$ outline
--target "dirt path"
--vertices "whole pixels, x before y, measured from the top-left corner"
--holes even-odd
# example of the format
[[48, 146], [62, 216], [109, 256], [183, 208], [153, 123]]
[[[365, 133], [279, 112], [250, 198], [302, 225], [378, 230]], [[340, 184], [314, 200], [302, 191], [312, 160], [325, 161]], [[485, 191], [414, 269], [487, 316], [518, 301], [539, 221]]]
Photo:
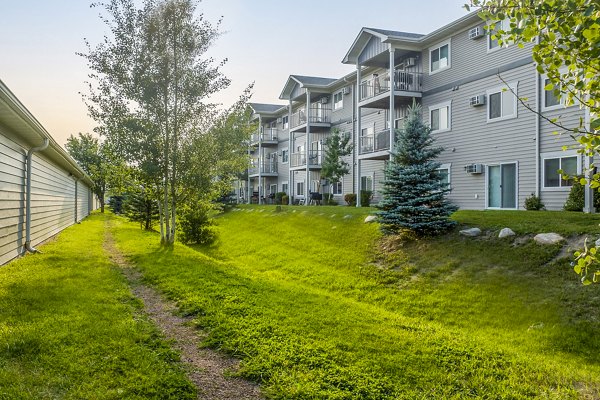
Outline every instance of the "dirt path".
[[239, 362], [232, 358], [223, 356], [209, 349], [200, 349], [199, 345], [203, 337], [203, 333], [189, 325], [192, 319], [176, 316], [177, 308], [175, 303], [165, 299], [154, 289], [144, 284], [141, 279], [141, 274], [135, 267], [130, 264], [116, 248], [110, 229], [110, 224], [107, 220], [105, 232], [104, 246], [114, 263], [118, 265], [127, 279], [133, 293], [138, 298], [144, 302], [144, 310], [166, 338], [174, 341], [173, 347], [179, 351], [189, 379], [198, 389], [198, 399], [215, 400], [227, 400], [262, 399], [258, 386], [240, 378], [230, 377], [225, 376], [227, 372], [236, 371], [239, 366]]

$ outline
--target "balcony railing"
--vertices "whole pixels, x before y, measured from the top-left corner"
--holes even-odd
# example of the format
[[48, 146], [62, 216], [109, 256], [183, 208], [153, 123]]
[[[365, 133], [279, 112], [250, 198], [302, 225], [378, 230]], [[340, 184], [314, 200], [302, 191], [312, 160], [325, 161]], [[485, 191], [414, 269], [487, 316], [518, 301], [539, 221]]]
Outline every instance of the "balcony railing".
[[[360, 101], [375, 97], [382, 93], [389, 92], [390, 88], [389, 74], [386, 72], [377, 77], [372, 78], [360, 84]], [[407, 72], [403, 70], [396, 70], [394, 73], [394, 78], [395, 90], [400, 91], [420, 91], [422, 80], [422, 73], [418, 72]]]
[[[331, 123], [331, 108], [324, 106], [317, 106], [313, 104], [310, 109], [310, 123]], [[306, 113], [304, 109], [299, 109], [296, 113], [292, 114], [291, 119], [291, 129], [301, 125], [306, 124]]]
[[262, 133], [256, 133], [252, 135], [251, 142], [254, 143], [259, 143], [259, 141], [265, 142], [266, 141], [275, 142], [277, 141], [279, 136], [279, 132], [277, 129], [269, 128], [268, 129], [264, 129]]
[[251, 165], [249, 169], [249, 175], [255, 175], [259, 174], [259, 165], [260, 167], [260, 174], [276, 174], [278, 171], [277, 164], [276, 160], [267, 160], [259, 163], [255, 161]]
[[366, 154], [390, 149], [390, 132], [388, 128], [375, 134], [362, 136], [360, 138], [360, 154]]
[[[297, 153], [292, 153], [290, 159], [291, 167], [293, 168], [297, 167], [306, 166], [307, 161], [306, 156], [306, 152], [301, 152]], [[323, 150], [310, 150], [309, 153], [309, 166], [321, 166], [323, 159], [323, 154], [324, 154]]]

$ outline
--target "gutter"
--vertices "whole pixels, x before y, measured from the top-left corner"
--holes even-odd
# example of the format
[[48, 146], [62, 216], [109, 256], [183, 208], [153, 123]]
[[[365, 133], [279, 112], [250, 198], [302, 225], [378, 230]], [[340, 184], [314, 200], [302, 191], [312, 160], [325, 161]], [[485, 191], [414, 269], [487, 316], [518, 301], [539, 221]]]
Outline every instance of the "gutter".
[[44, 137], [44, 143], [40, 146], [31, 148], [27, 153], [26, 180], [26, 211], [25, 209], [26, 217], [26, 233], [25, 250], [32, 253], [38, 253], [39, 251], [31, 246], [31, 237], [30, 239], [31, 231], [31, 180], [32, 158], [34, 152], [39, 152], [44, 150], [48, 147], [49, 143], [49, 139]]
[[541, 107], [540, 100], [541, 102], [540, 87], [540, 75], [536, 68], [535, 71], [535, 79], [536, 101], [536, 109], [535, 146], [535, 155], [536, 165], [535, 163], [536, 174], [535, 193], [536, 197], [540, 198], [540, 182], [541, 178], [540, 173], [540, 164], [541, 160], [540, 153], [541, 123]]

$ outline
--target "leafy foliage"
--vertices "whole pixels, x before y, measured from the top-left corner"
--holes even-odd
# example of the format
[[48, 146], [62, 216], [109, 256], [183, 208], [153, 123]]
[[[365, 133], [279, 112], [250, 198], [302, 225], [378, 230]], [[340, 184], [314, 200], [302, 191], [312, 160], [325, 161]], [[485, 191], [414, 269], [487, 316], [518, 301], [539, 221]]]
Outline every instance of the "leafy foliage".
[[350, 140], [350, 135], [341, 135], [338, 128], [332, 130], [331, 135], [328, 136], [325, 142], [325, 154], [322, 162], [321, 177], [330, 181], [330, 188], [332, 188], [333, 183], [341, 181], [344, 176], [348, 174], [350, 170], [348, 162], [343, 159], [344, 156], [349, 156], [352, 152], [352, 146], [349, 144]]
[[353, 193], [348, 193], [344, 195], [344, 200], [348, 206], [356, 206], [357, 195]]
[[526, 210], [533, 211], [545, 210], [545, 206], [539, 197], [532, 193], [532, 194], [525, 199], [524, 205]]
[[139, 223], [142, 228], [148, 230], [152, 230], [154, 225], [159, 219], [159, 211], [156, 197], [149, 191], [142, 187], [136, 188], [137, 189], [127, 193], [123, 206], [125, 214], [130, 221]]
[[432, 147], [434, 141], [430, 134], [430, 129], [422, 123], [420, 106], [413, 103], [403, 129], [398, 134], [396, 149], [386, 167], [382, 193], [383, 197], [377, 206], [379, 210], [377, 214], [383, 232], [388, 234], [397, 233], [404, 229], [413, 230], [418, 236], [439, 234], [456, 225], [449, 217], [457, 208], [445, 198], [450, 189], [446, 183], [440, 180], [437, 170], [441, 164], [435, 160], [443, 149], [439, 147]]
[[360, 191], [361, 201], [361, 206], [365, 207], [369, 207], [371, 203], [371, 200], [373, 196], [373, 192], [368, 190], [362, 190]]
[[200, 202], [184, 205], [180, 217], [180, 227], [181, 231], [179, 240], [185, 244], [211, 244], [216, 238], [216, 233], [213, 227], [214, 224], [210, 218], [209, 215], [212, 209], [208, 204]]

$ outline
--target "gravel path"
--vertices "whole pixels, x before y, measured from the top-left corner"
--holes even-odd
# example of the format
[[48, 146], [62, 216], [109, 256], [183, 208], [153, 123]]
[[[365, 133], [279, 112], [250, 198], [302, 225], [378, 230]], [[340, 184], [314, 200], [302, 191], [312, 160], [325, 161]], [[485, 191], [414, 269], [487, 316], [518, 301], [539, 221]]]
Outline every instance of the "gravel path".
[[235, 372], [239, 367], [239, 361], [230, 357], [226, 357], [209, 349], [200, 349], [199, 346], [204, 336], [202, 332], [190, 326], [191, 319], [177, 316], [177, 307], [175, 303], [164, 298], [153, 288], [143, 283], [141, 273], [135, 267], [130, 264], [116, 248], [110, 230], [110, 226], [107, 222], [104, 246], [114, 263], [120, 267], [127, 280], [134, 295], [144, 302], [144, 311], [167, 339], [174, 341], [173, 347], [179, 351], [189, 379], [198, 389], [198, 399], [213, 400], [231, 400], [262, 399], [258, 385], [240, 378], [226, 376], [228, 372]]

